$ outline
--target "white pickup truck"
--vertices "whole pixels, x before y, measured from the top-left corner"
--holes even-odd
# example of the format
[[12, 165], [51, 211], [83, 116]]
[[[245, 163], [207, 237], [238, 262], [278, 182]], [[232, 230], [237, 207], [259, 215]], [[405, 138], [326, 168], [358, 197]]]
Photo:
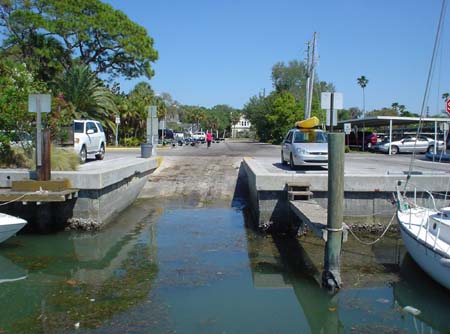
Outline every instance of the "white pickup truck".
[[74, 147], [75, 151], [79, 154], [80, 158], [80, 163], [85, 163], [88, 155], [94, 154], [97, 160], [103, 160], [105, 153], [106, 143], [106, 139], [104, 131], [100, 122], [93, 120], [75, 120], [73, 125], [74, 137]]
[[206, 141], [206, 137], [205, 133], [201, 131], [196, 131], [198, 132], [195, 132], [192, 136], [193, 139], [197, 141], [205, 142]]

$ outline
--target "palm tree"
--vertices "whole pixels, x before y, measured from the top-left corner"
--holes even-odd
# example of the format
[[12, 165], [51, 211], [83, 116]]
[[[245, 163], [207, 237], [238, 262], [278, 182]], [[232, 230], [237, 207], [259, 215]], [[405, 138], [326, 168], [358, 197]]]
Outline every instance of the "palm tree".
[[448, 92], [447, 93], [443, 93], [442, 95], [442, 99], [445, 101], [447, 101], [449, 99], [450, 95]]
[[363, 118], [365, 115], [365, 88], [367, 85], [369, 81], [363, 74], [361, 77], [357, 78], [357, 82], [361, 87], [363, 91]]
[[75, 65], [65, 72], [63, 76], [58, 83], [58, 87], [65, 101], [71, 106], [73, 118], [88, 118], [100, 121], [115, 134], [115, 126], [112, 115], [115, 116], [118, 111], [115, 103], [113, 94], [108, 88], [104, 86], [102, 81], [85, 65]]

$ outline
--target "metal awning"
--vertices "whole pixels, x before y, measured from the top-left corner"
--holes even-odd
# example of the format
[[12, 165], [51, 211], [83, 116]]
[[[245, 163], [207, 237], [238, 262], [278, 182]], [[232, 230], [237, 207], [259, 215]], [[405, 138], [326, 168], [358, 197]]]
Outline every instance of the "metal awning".
[[[376, 116], [372, 117], [353, 119], [339, 121], [337, 127], [343, 127], [343, 124], [347, 123], [351, 123], [352, 125], [365, 126], [388, 126], [391, 122], [396, 125], [407, 124], [411, 124], [418, 123], [421, 119], [420, 117], [411, 117], [389, 116]], [[443, 122], [449, 123], [450, 119], [448, 118], [422, 118], [422, 123], [423, 122], [430, 122], [445, 123]]]
[[[353, 126], [363, 127], [363, 128], [367, 127], [388, 126], [389, 128], [389, 138], [392, 142], [392, 125], [398, 125], [415, 124], [420, 122], [425, 123], [434, 123], [434, 139], [437, 143], [438, 123], [450, 123], [450, 118], [433, 118], [425, 117], [427, 118], [413, 117], [387, 116], [375, 116], [371, 117], [354, 119], [339, 121], [337, 127], [339, 128], [343, 128], [345, 123], [349, 123]], [[436, 153], [436, 144], [433, 152]], [[391, 154], [391, 150], [389, 147], [389, 154]]]

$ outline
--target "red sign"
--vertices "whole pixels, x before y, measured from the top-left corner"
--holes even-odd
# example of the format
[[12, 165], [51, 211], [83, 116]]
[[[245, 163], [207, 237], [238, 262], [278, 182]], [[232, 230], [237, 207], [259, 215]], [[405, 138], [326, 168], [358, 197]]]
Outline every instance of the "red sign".
[[450, 99], [448, 99], [446, 103], [446, 110], [449, 115], [450, 113]]

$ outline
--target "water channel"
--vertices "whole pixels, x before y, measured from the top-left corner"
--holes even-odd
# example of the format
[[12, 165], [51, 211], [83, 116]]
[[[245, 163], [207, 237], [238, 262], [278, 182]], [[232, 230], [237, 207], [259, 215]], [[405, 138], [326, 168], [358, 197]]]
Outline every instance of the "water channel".
[[390, 235], [374, 246], [363, 246], [350, 237], [343, 250], [342, 274], [345, 286], [337, 295], [330, 295], [322, 290], [316, 282], [321, 273], [315, 268], [323, 263], [323, 242], [309, 235], [298, 239], [265, 236], [255, 233], [242, 209], [223, 206], [199, 208], [185, 203], [138, 200], [107, 228], [96, 234], [70, 232], [48, 235], [20, 235], [0, 245], [0, 333], [450, 333], [450, 294], [427, 277], [406, 254], [398, 235]]

